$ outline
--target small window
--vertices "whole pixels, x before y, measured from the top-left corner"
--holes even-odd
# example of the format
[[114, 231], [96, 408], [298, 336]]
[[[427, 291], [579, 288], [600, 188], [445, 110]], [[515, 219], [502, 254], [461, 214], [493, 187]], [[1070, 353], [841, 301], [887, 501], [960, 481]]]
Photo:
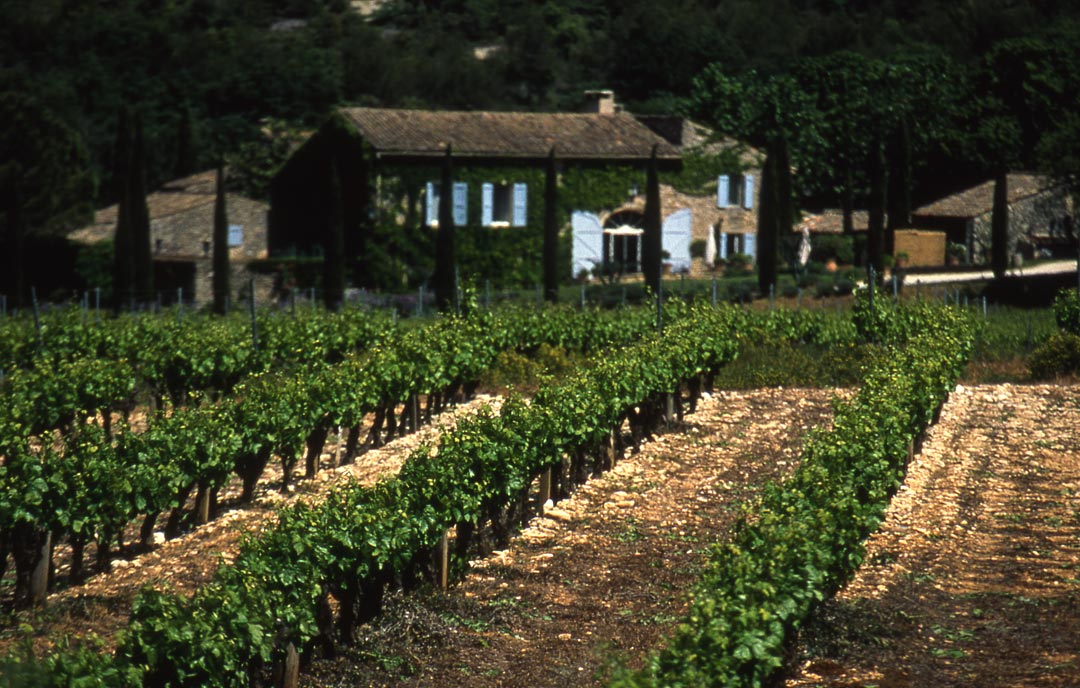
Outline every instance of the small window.
[[[452, 208], [455, 226], [463, 226], [467, 224], [467, 196], [468, 184], [463, 182], [455, 182], [453, 185]], [[426, 184], [425, 200], [426, 220], [429, 227], [438, 227], [438, 209], [440, 198], [440, 182], [430, 182]]]
[[483, 183], [482, 188], [482, 225], [490, 227], [524, 227], [527, 223], [527, 185], [522, 183], [497, 182], [499, 183]]
[[232, 248], [235, 247], [239, 247], [243, 245], [243, 225], [237, 224], [235, 225], [229, 225], [228, 230], [228, 247]]

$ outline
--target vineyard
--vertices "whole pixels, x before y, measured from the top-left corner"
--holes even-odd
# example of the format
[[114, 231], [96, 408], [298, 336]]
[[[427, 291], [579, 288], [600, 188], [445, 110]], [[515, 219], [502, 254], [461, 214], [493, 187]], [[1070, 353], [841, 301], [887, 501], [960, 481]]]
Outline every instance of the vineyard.
[[[499, 548], [550, 499], [557, 505], [668, 429], [693, 418], [717, 375], [748, 339], [802, 342], [872, 350], [860, 389], [833, 412], [831, 425], [807, 436], [795, 472], [762, 490], [753, 507], [699, 565], [693, 603], [666, 648], [635, 671], [616, 672], [612, 685], [761, 684], [781, 666], [801, 624], [854, 574], [911, 457], [967, 361], [973, 342], [971, 320], [954, 309], [926, 305], [858, 302], [850, 319], [822, 312], [763, 311], [668, 304], [659, 335], [651, 309], [595, 311], [512, 309], [418, 322], [349, 314], [339, 318], [311, 313], [262, 317], [259, 322], [131, 319], [88, 324], [74, 315], [40, 326], [2, 331], [5, 405], [1, 524], [15, 569], [10, 603], [21, 607], [40, 603], [53, 585], [71, 586], [115, 557], [149, 545], [160, 529], [168, 539], [214, 516], [219, 491], [240, 482], [241, 501], [250, 500], [275, 460], [274, 488], [289, 491], [300, 460], [308, 478], [317, 472], [329, 440], [332, 463], [351, 462], [360, 451], [416, 431], [445, 408], [471, 396], [481, 375], [509, 353], [529, 355], [545, 345], [573, 352], [588, 364], [542, 384], [528, 400], [510, 394], [497, 410], [482, 408], [407, 457], [398, 474], [370, 486], [342, 480], [317, 500], [301, 499], [279, 512], [271, 526], [246, 538], [230, 563], [192, 596], [145, 590], [134, 603], [129, 624], [110, 653], [77, 643], [35, 659], [16, 652], [4, 667], [17, 685], [84, 680], [96, 685], [270, 685], [289, 681], [298, 660], [347, 652], [393, 596], [461, 580], [474, 554]], [[48, 573], [56, 550], [71, 552], [66, 581]], [[97, 547], [93, 566], [81, 561], [87, 544]]]

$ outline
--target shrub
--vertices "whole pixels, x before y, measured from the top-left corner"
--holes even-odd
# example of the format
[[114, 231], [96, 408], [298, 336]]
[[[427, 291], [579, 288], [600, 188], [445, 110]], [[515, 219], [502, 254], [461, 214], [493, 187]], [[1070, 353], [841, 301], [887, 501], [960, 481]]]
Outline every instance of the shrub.
[[840, 235], [822, 235], [814, 238], [811, 243], [812, 248], [811, 255], [811, 260], [823, 263], [832, 260], [839, 264], [852, 264], [854, 260], [854, 244], [853, 237]]
[[1029, 368], [1034, 379], [1043, 380], [1080, 372], [1080, 336], [1069, 332], [1062, 332], [1053, 335], [1042, 345], [1033, 352], [1029, 360]]
[[1062, 331], [1076, 335], [1080, 335], [1080, 296], [1074, 289], [1066, 289], [1058, 293], [1053, 305], [1056, 322]]

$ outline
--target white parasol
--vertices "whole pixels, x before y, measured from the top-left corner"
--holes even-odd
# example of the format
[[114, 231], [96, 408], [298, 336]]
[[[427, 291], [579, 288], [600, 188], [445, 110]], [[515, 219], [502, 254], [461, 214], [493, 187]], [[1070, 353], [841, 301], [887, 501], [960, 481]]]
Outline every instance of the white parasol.
[[711, 226], [707, 234], [704, 259], [707, 266], [713, 265], [716, 259], [717, 249], [715, 234]]
[[626, 225], [621, 225], [617, 227], [603, 229], [603, 234], [614, 236], [639, 236], [645, 233], [643, 229]]
[[799, 265], [805, 267], [809, 260], [811, 253], [811, 249], [810, 236], [808, 227], [804, 225], [801, 229], [802, 236], [798, 250], [798, 255]]

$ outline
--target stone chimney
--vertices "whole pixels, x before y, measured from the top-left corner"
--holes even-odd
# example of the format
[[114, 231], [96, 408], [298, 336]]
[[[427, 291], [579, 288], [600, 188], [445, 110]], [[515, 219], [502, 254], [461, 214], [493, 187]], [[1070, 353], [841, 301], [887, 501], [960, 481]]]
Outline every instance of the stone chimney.
[[615, 114], [619, 110], [616, 104], [614, 93], [612, 90], [589, 90], [585, 92], [585, 103], [584, 112], [605, 115]]

